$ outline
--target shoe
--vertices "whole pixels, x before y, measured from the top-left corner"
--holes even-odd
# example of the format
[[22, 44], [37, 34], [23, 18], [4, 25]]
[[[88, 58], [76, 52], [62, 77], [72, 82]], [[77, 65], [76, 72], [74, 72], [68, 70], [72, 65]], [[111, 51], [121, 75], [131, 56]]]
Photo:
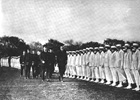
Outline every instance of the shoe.
[[127, 87], [124, 88], [126, 89], [131, 89], [132, 87], [131, 86], [127, 86]]
[[94, 82], [97, 83], [100, 81], [96, 79]]
[[111, 86], [116, 86], [116, 83], [112, 83], [114, 84], [111, 84]]
[[94, 82], [93, 78], [92, 80], [91, 78], [90, 82]]
[[138, 91], [140, 90], [138, 87], [137, 87], [131, 90]]
[[124, 87], [122, 86], [124, 85], [120, 84], [115, 87], [119, 87], [117, 88], [122, 87]]
[[104, 83], [107, 85], [111, 84], [111, 82], [107, 81], [109, 82]]
[[87, 78], [87, 81], [90, 81], [90, 78]]
[[103, 78], [100, 82], [100, 83], [104, 83], [104, 82]]

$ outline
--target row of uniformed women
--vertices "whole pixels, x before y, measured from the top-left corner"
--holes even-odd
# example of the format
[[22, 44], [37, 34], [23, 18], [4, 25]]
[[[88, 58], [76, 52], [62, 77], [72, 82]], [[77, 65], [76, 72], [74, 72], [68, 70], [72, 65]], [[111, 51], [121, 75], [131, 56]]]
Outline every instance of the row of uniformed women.
[[105, 47], [99, 47], [91, 48], [93, 47], [87, 48], [82, 50], [70, 51], [67, 52], [68, 56], [67, 67], [65, 72], [65, 76], [71, 78], [76, 78], [84, 80], [97, 82], [106, 84], [110, 84], [111, 86], [122, 87], [123, 87], [123, 84], [122, 83], [127, 81], [128, 82], [128, 86], [124, 88], [129, 89], [133, 88], [132, 87], [132, 84], [136, 84], [136, 88], [132, 89], [138, 91], [140, 90], [139, 85], [140, 87], [140, 52], [137, 43], [133, 43], [133, 47], [132, 45], [131, 48], [129, 44], [125, 44], [123, 48], [120, 44], [119, 44], [115, 46], [111, 46], [111, 49], [109, 45], [105, 45]]

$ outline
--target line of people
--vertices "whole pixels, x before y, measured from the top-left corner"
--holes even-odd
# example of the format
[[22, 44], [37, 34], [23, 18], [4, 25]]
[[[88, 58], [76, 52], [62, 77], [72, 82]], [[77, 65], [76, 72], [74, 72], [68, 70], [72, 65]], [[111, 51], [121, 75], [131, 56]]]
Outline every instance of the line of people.
[[30, 78], [31, 73], [30, 73], [32, 68], [32, 74], [33, 78], [38, 78], [39, 76], [43, 79], [41, 80], [44, 81], [46, 77], [48, 81], [50, 78], [51, 80], [52, 75], [54, 71], [54, 67], [57, 63], [58, 64], [59, 72], [60, 73], [59, 80], [62, 81], [63, 81], [63, 75], [65, 71], [65, 67], [67, 62], [67, 55], [62, 46], [59, 51], [55, 54], [52, 49], [53, 48], [48, 49], [48, 48], [44, 46], [43, 49], [43, 51], [39, 51], [39, 49], [36, 53], [35, 50], [32, 50], [28, 49], [24, 51], [23, 52], [21, 56], [20, 57], [21, 73], [21, 77], [23, 76], [23, 72], [24, 74], [26, 79]]
[[140, 48], [138, 44], [134, 42], [132, 46], [126, 43], [123, 47], [121, 44], [117, 44], [116, 46], [112, 46], [108, 45], [97, 47], [92, 48], [92, 47], [80, 50], [72, 51], [67, 51], [68, 61], [65, 73], [65, 77], [81, 79], [81, 80], [85, 80], [98, 83], [107, 84], [113, 86], [119, 87], [123, 87], [123, 84], [124, 83], [128, 83], [127, 87], [124, 87], [124, 88], [128, 89], [132, 89], [132, 84], [136, 84], [136, 87], [132, 90], [139, 91], [140, 89]]

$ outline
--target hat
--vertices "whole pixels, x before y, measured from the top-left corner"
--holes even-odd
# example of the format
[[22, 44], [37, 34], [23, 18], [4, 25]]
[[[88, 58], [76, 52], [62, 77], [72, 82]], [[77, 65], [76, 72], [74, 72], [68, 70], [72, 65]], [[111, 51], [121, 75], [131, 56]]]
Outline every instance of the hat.
[[104, 49], [104, 47], [100, 46], [99, 49]]
[[100, 48], [96, 47], [93, 49], [97, 50]]
[[105, 47], [110, 47], [110, 45], [105, 45]]
[[121, 47], [121, 44], [117, 44], [116, 47]]
[[133, 46], [136, 47], [139, 45], [137, 43], [133, 43]]
[[116, 46], [111, 46], [111, 49], [116, 49]]
[[127, 43], [123, 46], [127, 47], [131, 46]]

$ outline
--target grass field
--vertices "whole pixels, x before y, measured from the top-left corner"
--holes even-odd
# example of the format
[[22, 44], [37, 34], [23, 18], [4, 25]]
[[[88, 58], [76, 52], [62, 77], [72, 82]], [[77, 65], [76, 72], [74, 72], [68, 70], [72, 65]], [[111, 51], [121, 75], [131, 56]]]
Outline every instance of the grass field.
[[58, 74], [56, 73], [53, 74], [53, 79], [48, 82], [46, 81], [42, 82], [40, 78], [38, 79], [27, 79], [27, 80], [22, 77], [20, 77], [20, 70], [12, 68], [5, 67], [4, 66], [0, 76], [0, 100], [140, 100], [140, 92], [136, 92], [131, 90], [125, 90], [127, 89], [113, 87], [102, 84], [95, 83], [91, 82], [81, 81], [81, 80], [65, 78], [64, 81], [65, 82], [59, 82], [58, 78]]

